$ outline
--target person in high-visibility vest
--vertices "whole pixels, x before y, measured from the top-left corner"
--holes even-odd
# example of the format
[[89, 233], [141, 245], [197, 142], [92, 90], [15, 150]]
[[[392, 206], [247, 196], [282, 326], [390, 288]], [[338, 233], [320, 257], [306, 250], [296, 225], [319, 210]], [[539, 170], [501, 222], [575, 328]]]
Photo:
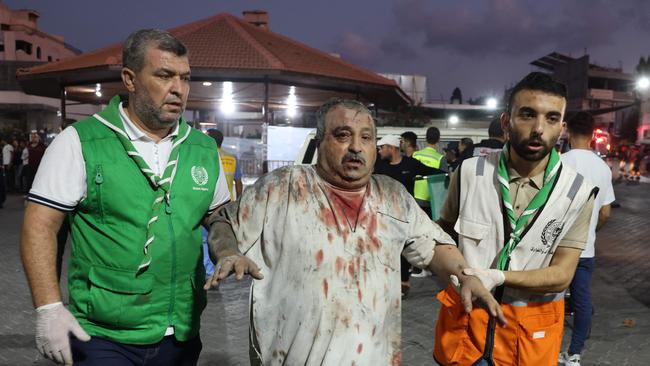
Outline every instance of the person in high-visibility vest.
[[[429, 167], [438, 169], [444, 172], [448, 172], [448, 166], [443, 154], [438, 151], [438, 145], [440, 138], [440, 130], [436, 127], [429, 127], [426, 132], [426, 136], [427, 146], [423, 149], [414, 152], [412, 157]], [[429, 189], [426, 179], [420, 179], [415, 181], [414, 186], [414, 196], [418, 204], [430, 215]]]
[[226, 176], [227, 185], [231, 195], [231, 200], [241, 196], [243, 188], [241, 177], [241, 171], [238, 163], [236, 157], [225, 153], [221, 148], [224, 138], [223, 133], [216, 129], [209, 129], [206, 133], [214, 139], [218, 147], [219, 155], [220, 156], [223, 170]]
[[[506, 327], [493, 327], [488, 315], [480, 309], [465, 314], [459, 293], [454, 286], [454, 278], [447, 276], [452, 284], [437, 295], [441, 305], [435, 332], [434, 358], [440, 365], [472, 365], [478, 360], [490, 357], [495, 365], [556, 365], [561, 345], [564, 319], [564, 291], [570, 284], [581, 254], [587, 242], [594, 197], [598, 191], [588, 180], [560, 160], [554, 146], [562, 130], [562, 121], [566, 106], [566, 87], [547, 74], [536, 72], [528, 75], [513, 88], [507, 109], [501, 116], [502, 126], [511, 139], [502, 151], [465, 160], [452, 176], [446, 201], [440, 215], [439, 225], [456, 240], [466, 263], [459, 263], [464, 275], [478, 277], [488, 289], [497, 288], [495, 292], [507, 320]], [[436, 253], [443, 251], [438, 245]]]

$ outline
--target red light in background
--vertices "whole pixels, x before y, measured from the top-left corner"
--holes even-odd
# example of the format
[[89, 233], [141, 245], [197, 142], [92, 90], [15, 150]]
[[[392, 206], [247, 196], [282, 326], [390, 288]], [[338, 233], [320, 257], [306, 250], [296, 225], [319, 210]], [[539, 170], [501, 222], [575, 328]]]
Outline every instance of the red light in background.
[[611, 147], [610, 144], [607, 144], [606, 147], [607, 150], [609, 151]]
[[602, 137], [597, 137], [596, 139], [596, 143], [601, 143], [605, 142], [605, 139]]
[[603, 131], [599, 128], [595, 130], [596, 133], [601, 134]]

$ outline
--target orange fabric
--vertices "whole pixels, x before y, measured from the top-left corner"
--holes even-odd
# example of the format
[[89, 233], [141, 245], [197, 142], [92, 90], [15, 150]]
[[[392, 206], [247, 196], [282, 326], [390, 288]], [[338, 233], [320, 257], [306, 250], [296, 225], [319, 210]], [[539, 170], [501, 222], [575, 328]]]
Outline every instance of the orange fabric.
[[[519, 307], [508, 304], [501, 305], [508, 322], [506, 328], [496, 327], [493, 356], [496, 365], [556, 365], [562, 339], [564, 311], [564, 300], [554, 302], [534, 303]], [[436, 326], [435, 342], [433, 355], [436, 361], [442, 365], [471, 365], [482, 356], [485, 342], [488, 318], [486, 311], [482, 309], [475, 309], [469, 314], [464, 312], [459, 295], [449, 286], [436, 296], [442, 305]]]

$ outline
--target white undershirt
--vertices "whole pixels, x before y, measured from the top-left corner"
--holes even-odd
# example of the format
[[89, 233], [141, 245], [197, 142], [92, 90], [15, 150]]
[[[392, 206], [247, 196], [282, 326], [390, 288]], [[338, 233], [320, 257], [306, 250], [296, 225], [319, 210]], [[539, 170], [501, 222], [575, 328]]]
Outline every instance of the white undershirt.
[[[75, 128], [65, 128], [53, 141], [46, 150], [29, 193], [28, 200], [48, 206], [63, 211], [73, 211], [78, 203], [85, 198], [87, 194], [85, 164], [79, 137]], [[171, 150], [173, 137], [178, 134], [178, 124], [170, 134], [157, 143], [136, 126], [129, 118], [120, 104], [119, 111], [126, 132], [134, 147], [141, 155], [149, 167], [158, 175], [166, 166]], [[227, 185], [223, 168], [220, 160], [219, 173], [210, 210], [214, 209], [230, 200], [230, 196]]]

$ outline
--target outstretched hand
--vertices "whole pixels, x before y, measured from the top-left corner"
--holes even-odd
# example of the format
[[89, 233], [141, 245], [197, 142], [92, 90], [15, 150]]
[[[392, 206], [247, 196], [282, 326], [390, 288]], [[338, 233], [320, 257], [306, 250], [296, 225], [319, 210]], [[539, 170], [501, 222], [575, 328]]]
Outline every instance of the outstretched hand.
[[238, 253], [235, 254], [224, 256], [219, 259], [215, 267], [215, 271], [212, 277], [208, 278], [203, 289], [208, 290], [218, 286], [220, 280], [224, 279], [234, 272], [236, 280], [241, 280], [245, 274], [248, 274], [255, 279], [259, 280], [264, 278], [259, 267], [258, 267], [256, 263], [244, 255]]

